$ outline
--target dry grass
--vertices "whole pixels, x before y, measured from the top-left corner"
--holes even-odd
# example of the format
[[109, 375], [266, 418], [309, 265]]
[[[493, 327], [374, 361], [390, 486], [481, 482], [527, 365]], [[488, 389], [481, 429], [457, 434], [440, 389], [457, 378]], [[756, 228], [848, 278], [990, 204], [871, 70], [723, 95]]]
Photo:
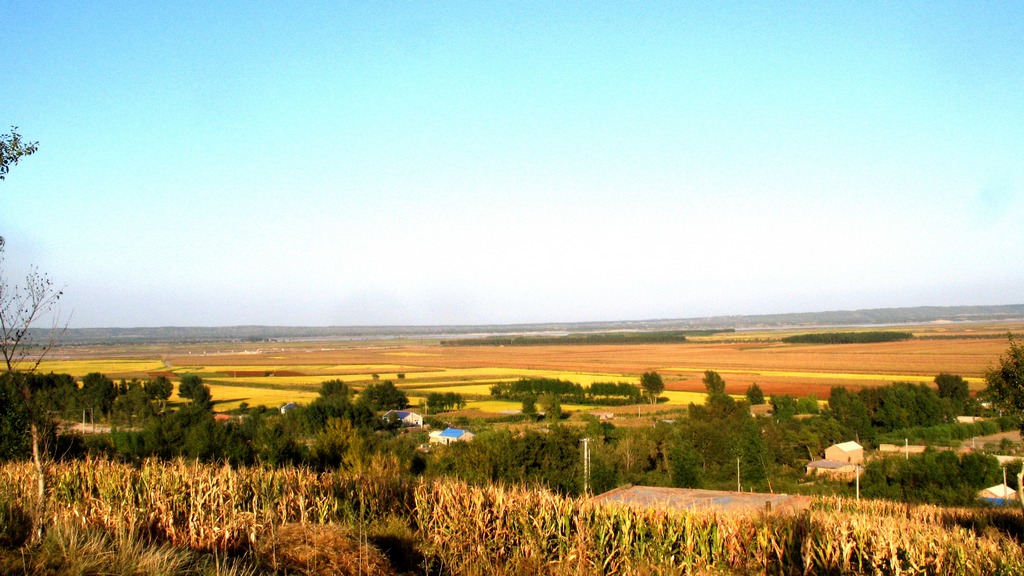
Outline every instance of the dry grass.
[[[405, 571], [442, 568], [449, 574], [690, 574], [695, 573], [840, 574], [1016, 574], [1024, 571], [1024, 553], [1020, 545], [1024, 524], [1018, 510], [955, 509], [836, 499], [818, 500], [811, 512], [738, 514], [609, 507], [536, 489], [495, 486], [477, 487], [450, 481], [414, 484], [402, 478], [387, 459], [374, 463], [372, 475], [340, 476], [300, 470], [240, 469], [194, 463], [146, 461], [137, 467], [103, 459], [52, 465], [51, 541], [30, 553], [30, 574], [137, 574], [180, 573], [180, 562], [194, 562], [198, 552], [247, 555], [267, 569], [299, 574], [328, 573], [388, 574], [394, 570], [375, 543], [387, 544], [392, 551], [403, 548]], [[0, 466], [0, 502], [9, 507], [31, 506], [32, 476], [30, 465], [9, 463]], [[235, 561], [216, 567], [217, 573], [248, 573], [253, 564]], [[0, 559], [3, 573], [19, 572], [6, 553]]]
[[[1024, 569], [1024, 557], [1019, 542], [996, 528], [978, 531], [970, 523], [998, 519], [998, 512], [930, 509], [865, 502], [841, 512], [842, 500], [827, 502], [811, 513], [766, 515], [762, 513], [728, 515], [711, 511], [688, 512], [596, 506], [586, 501], [559, 497], [543, 491], [496, 487], [479, 488], [447, 483], [421, 486], [417, 491], [417, 518], [427, 540], [446, 568], [456, 574], [525, 573], [548, 574], [684, 574], [710, 572], [753, 574], [1012, 574]], [[1019, 518], [1011, 526], [1019, 531]]]
[[388, 559], [374, 546], [363, 540], [361, 536], [350, 528], [335, 524], [321, 525], [297, 524], [293, 523], [275, 527], [256, 543], [255, 548], [257, 555], [264, 559], [264, 563], [269, 569], [291, 573], [384, 576], [394, 573]]

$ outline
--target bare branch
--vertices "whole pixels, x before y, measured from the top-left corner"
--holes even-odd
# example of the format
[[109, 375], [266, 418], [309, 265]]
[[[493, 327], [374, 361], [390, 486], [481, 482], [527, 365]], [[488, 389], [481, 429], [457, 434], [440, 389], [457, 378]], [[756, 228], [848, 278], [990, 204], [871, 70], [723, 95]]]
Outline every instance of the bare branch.
[[[48, 352], [54, 347], [66, 329], [67, 323], [61, 328], [58, 304], [64, 290], [55, 288], [50, 278], [34, 267], [26, 274], [24, 285], [10, 285], [3, 268], [4, 258], [4, 244], [0, 238], [0, 352], [3, 356], [7, 371], [22, 369], [21, 364], [31, 357], [35, 359], [28, 371], [34, 371]], [[37, 342], [33, 336], [32, 327], [52, 313], [51, 326], [42, 342]]]

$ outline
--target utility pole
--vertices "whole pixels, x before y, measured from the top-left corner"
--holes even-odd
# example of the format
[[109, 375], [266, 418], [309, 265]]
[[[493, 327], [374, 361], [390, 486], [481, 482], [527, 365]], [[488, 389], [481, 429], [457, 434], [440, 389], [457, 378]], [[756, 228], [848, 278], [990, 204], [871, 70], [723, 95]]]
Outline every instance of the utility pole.
[[859, 480], [861, 466], [858, 463], [856, 466], [855, 464], [856, 476], [856, 499], [859, 503]]
[[741, 457], [737, 456], [737, 492], [742, 492], [741, 486], [740, 475], [740, 458]]
[[905, 459], [909, 461], [909, 441], [906, 437], [905, 440], [905, 455], [906, 453]]
[[588, 438], [582, 438], [581, 442], [583, 446], [584, 481], [584, 494], [590, 494], [590, 455], [589, 444], [592, 439]]

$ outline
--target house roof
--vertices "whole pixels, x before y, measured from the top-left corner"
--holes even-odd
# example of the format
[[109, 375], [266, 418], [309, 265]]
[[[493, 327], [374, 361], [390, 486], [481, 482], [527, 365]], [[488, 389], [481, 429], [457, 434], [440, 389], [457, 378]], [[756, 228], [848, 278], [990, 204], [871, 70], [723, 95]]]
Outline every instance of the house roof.
[[1016, 491], [1004, 484], [1000, 484], [981, 491], [981, 493], [989, 493], [998, 498], [1012, 498], [1016, 496]]
[[468, 433], [467, 431], [460, 429], [451, 428], [447, 428], [439, 434], [439, 436], [449, 438], [458, 438]]
[[863, 447], [858, 443], [854, 441], [850, 441], [846, 442], [840, 443], [833, 445], [833, 446], [845, 452], [849, 452], [857, 450], [863, 450]]
[[831, 469], [833, 470], [842, 468], [850, 465], [849, 463], [830, 460], [823, 459], [811, 461], [807, 465], [806, 467], [822, 469]]
[[767, 504], [771, 503], [772, 510], [792, 509], [797, 510], [807, 508], [812, 500], [807, 497], [782, 494], [771, 494], [721, 491], [625, 485], [592, 498], [593, 503], [605, 505], [621, 505], [633, 507], [665, 509], [669, 508], [678, 510], [711, 509], [726, 512], [749, 512], [765, 510]]

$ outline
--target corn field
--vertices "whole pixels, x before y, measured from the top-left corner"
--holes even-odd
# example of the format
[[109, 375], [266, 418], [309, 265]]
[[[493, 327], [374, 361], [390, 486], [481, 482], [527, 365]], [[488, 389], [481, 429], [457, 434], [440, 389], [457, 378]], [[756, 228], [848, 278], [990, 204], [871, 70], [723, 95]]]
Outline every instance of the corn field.
[[1024, 522], [1019, 511], [976, 510], [910, 506], [885, 502], [855, 502], [838, 499], [819, 500], [815, 509], [799, 513], [766, 513], [726, 514], [710, 511], [676, 512], [596, 505], [531, 489], [494, 487], [479, 488], [456, 483], [421, 484], [416, 491], [416, 515], [422, 534], [449, 572], [461, 574], [530, 573], [575, 574], [637, 574], [736, 573], [759, 574], [1024, 574], [1024, 556], [1018, 539]]
[[[409, 516], [412, 504], [412, 484], [398, 473], [396, 462], [380, 457], [374, 463], [375, 474], [336, 475], [295, 468], [233, 468], [180, 460], [171, 462], [148, 460], [137, 466], [96, 458], [50, 465], [48, 521], [142, 535], [197, 550], [231, 552], [252, 549], [259, 539], [276, 527], [291, 524], [352, 524], [383, 518], [397, 513]], [[0, 467], [0, 510], [10, 510], [12, 501], [28, 511], [35, 497], [31, 490], [35, 477], [30, 465], [10, 463]]]
[[[825, 498], [805, 512], [728, 514], [705, 511], [682, 512], [606, 506], [530, 488], [495, 486], [477, 487], [454, 481], [421, 482], [409, 479], [392, 459], [380, 457], [370, 468], [374, 473], [339, 475], [300, 469], [236, 468], [182, 461], [164, 462], [152, 460], [133, 465], [98, 458], [50, 465], [48, 518], [53, 523], [141, 536], [196, 550], [241, 553], [256, 550], [290, 526], [353, 526], [376, 522], [399, 522], [409, 527], [427, 564], [448, 574], [682, 574], [686, 573], [807, 574], [1024, 574], [1024, 554], [1021, 547], [1024, 522], [1019, 510], [959, 509]], [[9, 463], [0, 468], [0, 544], [18, 521], [18, 510], [32, 510], [34, 475], [29, 464]]]

